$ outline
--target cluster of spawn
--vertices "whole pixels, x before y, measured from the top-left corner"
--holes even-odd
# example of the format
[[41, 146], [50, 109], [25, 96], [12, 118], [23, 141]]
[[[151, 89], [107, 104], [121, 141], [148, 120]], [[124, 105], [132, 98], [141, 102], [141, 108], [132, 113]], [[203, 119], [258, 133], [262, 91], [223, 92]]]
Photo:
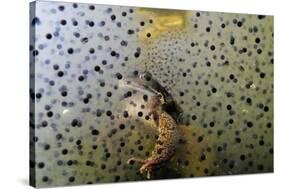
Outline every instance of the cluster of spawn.
[[121, 6], [36, 1], [30, 5], [30, 134], [30, 177], [31, 185], [39, 187], [147, 180], [146, 174], [139, 174], [140, 164], [127, 164], [127, 160], [133, 157], [144, 159], [150, 158], [159, 135], [157, 127], [150, 113], [148, 103], [154, 94], [134, 84], [131, 79], [148, 70], [156, 80], [165, 88], [182, 110], [177, 125], [177, 130], [181, 136], [173, 156], [170, 160], [154, 172], [152, 179], [183, 178], [193, 177], [273, 172], [273, 16], [196, 11], [157, 9]]

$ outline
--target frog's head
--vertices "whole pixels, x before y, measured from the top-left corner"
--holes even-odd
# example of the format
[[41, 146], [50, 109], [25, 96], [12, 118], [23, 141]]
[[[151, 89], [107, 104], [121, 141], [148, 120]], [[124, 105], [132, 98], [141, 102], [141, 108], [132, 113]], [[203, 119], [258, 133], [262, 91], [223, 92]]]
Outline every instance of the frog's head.
[[152, 96], [151, 97], [148, 102], [147, 107], [152, 110], [160, 110], [162, 109], [162, 105], [165, 103], [163, 95], [160, 93], [157, 94]]

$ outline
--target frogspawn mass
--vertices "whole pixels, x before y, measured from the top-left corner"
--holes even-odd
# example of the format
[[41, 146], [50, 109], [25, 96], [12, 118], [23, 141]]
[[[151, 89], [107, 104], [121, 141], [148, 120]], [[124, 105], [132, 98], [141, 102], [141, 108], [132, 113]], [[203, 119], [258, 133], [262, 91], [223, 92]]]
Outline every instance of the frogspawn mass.
[[[30, 5], [30, 128], [30, 177], [31, 185], [41, 187], [144, 180], [151, 179], [179, 178], [272, 172], [273, 168], [273, 16], [196, 11], [158, 9], [135, 7], [37, 1]], [[140, 163], [126, 162], [132, 158], [141, 159]], [[159, 152], [160, 163], [151, 164], [156, 158]]]

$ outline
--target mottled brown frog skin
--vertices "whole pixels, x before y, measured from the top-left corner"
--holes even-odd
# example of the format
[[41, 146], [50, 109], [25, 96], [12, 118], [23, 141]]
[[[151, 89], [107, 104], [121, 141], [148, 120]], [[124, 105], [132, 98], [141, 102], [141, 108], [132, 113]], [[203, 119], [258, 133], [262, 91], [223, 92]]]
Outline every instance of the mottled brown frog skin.
[[151, 110], [152, 115], [155, 123], [158, 128], [159, 135], [155, 146], [151, 156], [144, 160], [142, 159], [133, 157], [128, 160], [128, 163], [132, 162], [138, 162], [143, 164], [140, 169], [140, 173], [144, 173], [147, 172], [147, 179], [150, 179], [154, 169], [162, 165], [171, 159], [175, 153], [176, 145], [178, 141], [178, 136], [176, 124], [175, 120], [166, 112], [162, 110], [163, 100], [162, 95], [156, 95], [149, 101], [148, 105]]

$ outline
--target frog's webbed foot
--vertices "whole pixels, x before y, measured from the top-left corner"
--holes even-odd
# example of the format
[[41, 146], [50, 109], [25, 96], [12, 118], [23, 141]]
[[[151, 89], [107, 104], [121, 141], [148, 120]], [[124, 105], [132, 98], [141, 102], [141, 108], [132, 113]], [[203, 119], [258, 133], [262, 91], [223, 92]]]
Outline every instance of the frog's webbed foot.
[[146, 172], [147, 172], [147, 179], [151, 179], [152, 173], [152, 167], [148, 164], [147, 163], [143, 165], [140, 169], [140, 173], [143, 174]]
[[140, 173], [143, 174], [146, 172], [147, 172], [147, 179], [151, 179], [152, 172], [152, 168], [150, 164], [151, 163], [149, 163], [145, 160], [138, 158], [133, 157], [127, 160], [127, 164], [131, 164], [135, 162], [137, 162], [143, 164], [139, 170]]

